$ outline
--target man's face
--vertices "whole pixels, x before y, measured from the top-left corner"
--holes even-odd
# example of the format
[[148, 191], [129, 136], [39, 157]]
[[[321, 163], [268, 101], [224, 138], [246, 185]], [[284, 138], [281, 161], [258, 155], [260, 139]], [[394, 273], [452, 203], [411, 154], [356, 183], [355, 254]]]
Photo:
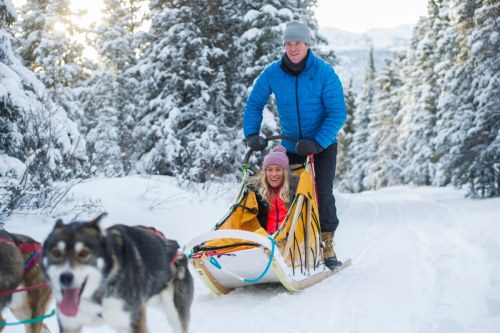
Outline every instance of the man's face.
[[302, 42], [286, 42], [285, 45], [285, 50], [286, 54], [288, 57], [292, 62], [292, 63], [296, 64], [303, 60], [306, 56], [310, 46]]

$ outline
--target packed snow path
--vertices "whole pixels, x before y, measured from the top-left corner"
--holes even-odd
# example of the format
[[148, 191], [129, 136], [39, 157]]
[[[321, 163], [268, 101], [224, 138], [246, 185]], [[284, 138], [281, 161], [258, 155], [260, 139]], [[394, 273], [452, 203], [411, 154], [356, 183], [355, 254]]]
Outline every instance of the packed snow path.
[[[335, 247], [340, 258], [352, 258], [352, 267], [300, 293], [290, 293], [281, 285], [256, 286], [235, 290], [228, 295], [220, 297], [213, 295], [195, 275], [195, 299], [192, 309], [191, 332], [223, 331], [232, 332], [418, 332], [500, 332], [500, 199], [480, 200], [464, 199], [461, 192], [449, 188], [413, 187], [396, 187], [358, 194], [337, 194], [337, 203], [341, 224], [337, 232]], [[216, 199], [217, 194], [209, 192], [201, 202], [199, 197], [177, 189], [169, 179], [131, 177], [118, 180], [97, 180], [79, 185], [75, 190], [75, 195], [85, 195], [93, 199], [100, 199], [102, 206], [111, 214], [105, 223], [147, 224], [157, 227], [170, 237], [186, 242], [192, 237], [207, 231], [224, 213], [228, 206], [228, 198]], [[30, 234], [41, 241], [50, 230], [52, 222], [41, 224], [34, 218], [15, 217], [8, 225], [10, 230]], [[170, 332], [166, 320], [157, 309], [149, 309], [148, 325], [152, 332]], [[85, 332], [110, 332], [110, 328], [102, 327], [97, 329], [86, 329]], [[55, 318], [47, 322], [54, 332], [58, 332]], [[21, 328], [9, 329], [5, 331], [22, 332]], [[8, 320], [14, 319], [7, 311]]]

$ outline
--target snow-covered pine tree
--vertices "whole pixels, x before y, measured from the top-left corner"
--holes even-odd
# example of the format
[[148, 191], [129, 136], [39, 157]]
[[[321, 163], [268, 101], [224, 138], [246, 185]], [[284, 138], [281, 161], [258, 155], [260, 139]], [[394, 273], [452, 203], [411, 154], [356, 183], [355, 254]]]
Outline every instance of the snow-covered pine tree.
[[439, 10], [439, 18], [441, 26], [438, 32], [436, 44], [436, 54], [439, 54], [439, 62], [434, 68], [437, 79], [436, 84], [441, 91], [438, 97], [435, 131], [436, 135], [433, 141], [435, 150], [433, 160], [436, 166], [433, 184], [442, 185], [450, 183], [452, 174], [450, 170], [449, 162], [451, 159], [453, 148], [462, 142], [464, 134], [463, 122], [459, 120], [464, 115], [471, 113], [471, 99], [466, 82], [470, 82], [470, 73], [464, 54], [467, 50], [459, 47], [460, 40], [466, 36], [461, 37], [453, 23], [454, 19], [453, 11], [448, 1], [443, 1]]
[[436, 162], [434, 138], [436, 137], [437, 101], [441, 88], [437, 86], [437, 75], [434, 67], [439, 63], [441, 54], [436, 54], [439, 32], [442, 27], [439, 10], [441, 4], [439, 0], [429, 0], [428, 6], [429, 16], [422, 19], [416, 31], [416, 37], [408, 53], [406, 74], [403, 100], [401, 137], [405, 154], [401, 158], [398, 164], [404, 167], [402, 174], [404, 181], [422, 185], [429, 185], [433, 183]]
[[3, 224], [7, 215], [20, 206], [19, 202], [22, 198], [23, 187], [21, 183], [26, 173], [26, 167], [23, 161], [23, 135], [22, 130], [18, 125], [23, 116], [23, 109], [29, 108], [29, 99], [26, 95], [31, 93], [30, 91], [24, 92], [22, 88], [20, 89], [21, 80], [18, 74], [13, 70], [12, 66], [20, 63], [15, 57], [11, 47], [11, 40], [10, 27], [16, 18], [16, 10], [10, 0], [0, 0], [0, 228]]
[[[474, 10], [474, 27], [469, 34], [470, 64], [473, 69], [470, 87], [476, 108], [473, 121], [463, 140], [463, 144], [454, 163], [456, 168], [455, 179], [455, 185], [469, 185], [469, 194], [474, 197], [491, 197], [500, 195], [500, 61], [498, 54], [500, 47], [500, 2], [492, 0], [481, 1], [481, 7]], [[471, 4], [468, 8], [474, 7]]]
[[19, 53], [24, 61], [24, 65], [33, 70], [49, 91], [52, 99], [66, 110], [72, 119], [80, 125], [83, 117], [82, 107], [77, 99], [78, 85], [88, 76], [84, 69], [87, 62], [82, 58], [83, 45], [75, 40], [75, 36], [83, 31], [74, 22], [74, 18], [81, 14], [71, 10], [70, 0], [33, 0], [27, 2], [21, 9], [21, 19], [18, 27], [19, 35], [16, 39]]
[[242, 63], [242, 70], [244, 70], [244, 76], [246, 87], [251, 86], [259, 74], [271, 63], [279, 59], [283, 52], [282, 39], [283, 27], [285, 23], [293, 19], [293, 12], [288, 8], [286, 0], [278, 1], [261, 0], [259, 1], [244, 1], [240, 3], [242, 16], [242, 21], [239, 27], [243, 33], [239, 41]]
[[470, 35], [474, 25], [474, 12], [480, 6], [480, 2], [473, 0], [463, 0], [454, 2], [446, 1], [441, 8], [441, 17], [449, 16], [450, 26], [442, 32], [443, 36], [439, 47], [447, 49], [438, 67], [439, 79], [438, 83], [442, 88], [438, 104], [440, 112], [437, 123], [436, 154], [440, 159], [436, 183], [440, 185], [447, 184], [451, 182], [458, 186], [457, 176], [461, 167], [460, 154], [464, 143], [464, 139], [474, 122], [476, 106], [474, 100], [475, 90], [470, 88], [473, 81], [473, 70], [470, 59]]
[[95, 45], [97, 49], [100, 61], [106, 69], [113, 73], [117, 77], [131, 67], [135, 65], [137, 61], [135, 52], [140, 43], [136, 35], [143, 24], [144, 15], [140, 13], [144, 0], [104, 0], [104, 9], [101, 23], [96, 32], [97, 41]]
[[356, 102], [355, 104], [356, 96], [353, 87], [353, 82], [351, 78], [348, 86], [345, 90], [344, 95], [347, 113], [346, 121], [338, 135], [338, 150], [336, 174], [335, 182], [343, 189], [348, 191], [352, 191], [352, 189], [348, 187], [348, 182], [344, 180], [352, 169], [352, 153], [351, 153], [354, 130], [353, 121], [354, 112], [356, 108]]
[[399, 111], [401, 107], [401, 93], [402, 80], [400, 70], [403, 57], [399, 55], [395, 55], [393, 59], [387, 60], [385, 65], [378, 76], [376, 82], [376, 90], [374, 98], [374, 110], [370, 117], [370, 135], [368, 140], [372, 145], [372, 142], [376, 142], [377, 149], [375, 154], [369, 155], [372, 159], [370, 163], [369, 176], [371, 189], [375, 189], [401, 183], [401, 173], [402, 167], [394, 162], [403, 154], [398, 143], [399, 127], [401, 121]]
[[[372, 154], [376, 153], [377, 143], [368, 141], [370, 134], [370, 116], [373, 111], [373, 103], [375, 92], [375, 70], [373, 54], [373, 48], [371, 48], [369, 58], [369, 63], [364, 82], [363, 90], [358, 97], [357, 106], [354, 112], [353, 124], [354, 130], [353, 138], [350, 150], [352, 153], [352, 160], [351, 158], [352, 167], [348, 172], [343, 187], [352, 189], [355, 193], [369, 188], [370, 184], [366, 178], [368, 176], [370, 165], [369, 153]], [[371, 145], [373, 149], [369, 150]]]
[[[182, 148], [178, 140], [174, 134], [175, 118], [180, 113], [177, 107], [181, 98], [181, 89], [184, 84], [183, 79], [177, 76], [177, 70], [183, 73], [190, 73], [191, 70], [186, 71], [186, 66], [191, 63], [193, 56], [181, 63], [186, 46], [179, 47], [180, 41], [190, 43], [189, 48], [194, 51], [199, 42], [195, 35], [188, 29], [178, 35], [174, 29], [183, 30], [175, 26], [182, 20], [190, 21], [191, 8], [186, 6], [183, 11], [179, 8], [171, 8], [167, 1], [156, 0], [150, 2], [151, 27], [149, 33], [149, 47], [145, 52], [145, 56], [131, 70], [141, 83], [136, 95], [138, 111], [134, 116], [136, 123], [133, 134], [136, 144], [134, 156], [137, 171], [141, 172], [170, 175], [174, 175], [178, 169], [176, 159]], [[171, 71], [171, 67], [178, 69]]]
[[[498, 78], [491, 80], [490, 68], [495, 68], [495, 62], [488, 61], [487, 57], [474, 60], [474, 33], [485, 29], [485, 21], [477, 20], [477, 16], [486, 5], [483, 1], [469, 0], [454, 1], [442, 0], [429, 1], [429, 17], [424, 19], [417, 28], [417, 40], [408, 53], [408, 61], [405, 67], [405, 94], [402, 101], [403, 109], [403, 118], [402, 133], [409, 133], [400, 138], [406, 145], [407, 157], [402, 159], [397, 163], [408, 166], [405, 170], [405, 180], [423, 184], [428, 182], [435, 185], [444, 185], [451, 182], [457, 186], [468, 185], [471, 196], [494, 196], [498, 187], [498, 167], [493, 161], [498, 158], [498, 147], [495, 142], [499, 126], [495, 108], [499, 96], [491, 92], [499, 89], [489, 90], [489, 97], [485, 99], [478, 99], [481, 94], [481, 86], [491, 88], [490, 82], [496, 82]], [[496, 30], [494, 26], [475, 36], [485, 38], [486, 42], [476, 43], [477, 49], [481, 49], [480, 45], [492, 45], [492, 39], [486, 36]], [[479, 104], [487, 100], [493, 104], [485, 103], [485, 113], [487, 121], [478, 121], [484, 124], [477, 127]], [[418, 78], [428, 78], [423, 85]], [[477, 162], [485, 156], [488, 162]]]
[[87, 149], [87, 153], [89, 157], [89, 170], [92, 175], [102, 175], [108, 177], [118, 176], [124, 174], [124, 169], [122, 161], [123, 154], [120, 148], [120, 142], [121, 134], [120, 130], [121, 124], [118, 118], [119, 111], [115, 102], [115, 98], [120, 95], [120, 87], [112, 74], [102, 69], [95, 69], [88, 80], [85, 81], [85, 87], [80, 90], [79, 98], [83, 106], [85, 118], [84, 127], [86, 133]]
[[47, 98], [48, 93], [42, 84], [31, 71], [24, 67], [12, 49], [10, 27], [15, 19], [15, 9], [10, 0], [0, 0], [0, 166], [0, 218], [19, 208], [38, 208], [53, 204], [54, 194], [51, 187], [55, 181], [62, 180], [77, 176], [82, 170], [82, 165], [86, 157], [84, 148], [85, 142], [78, 131], [76, 124], [71, 121], [63, 109]]
[[[356, 161], [353, 167], [362, 172], [370, 168], [369, 182], [359, 183], [359, 177], [353, 181], [348, 171], [348, 186], [372, 188], [401, 183], [444, 185], [451, 183], [467, 187], [471, 196], [478, 197], [499, 196], [499, 155], [500, 101], [498, 85], [499, 79], [499, 62], [498, 58], [499, 4], [495, 1], [461, 0], [428, 0], [429, 16], [422, 19], [416, 27], [410, 47], [404, 59], [395, 61], [383, 70], [377, 81], [373, 110], [370, 114], [368, 145], [356, 144], [359, 133], [355, 133], [351, 151], [356, 159], [362, 154], [376, 159], [361, 166]], [[360, 120], [355, 117], [355, 129]], [[376, 155], [372, 154], [377, 145]]]
[[[0, 155], [3, 160], [0, 163], [1, 168], [0, 175], [3, 179], [10, 174], [16, 176], [14, 165], [16, 164], [20, 167], [21, 162], [12, 157], [18, 154], [19, 149], [22, 137], [17, 126], [18, 121], [22, 115], [20, 106], [12, 100], [15, 92], [13, 89], [11, 91], [7, 90], [7, 80], [10, 79], [10, 70], [7, 66], [11, 65], [13, 56], [10, 49], [10, 41], [9, 26], [16, 20], [16, 11], [10, 0], [0, 0], [0, 55], [1, 65], [0, 80], [2, 84], [0, 87]], [[11, 166], [7, 162], [11, 160]]]
[[147, 104], [138, 112], [139, 122], [135, 129], [135, 137], [138, 143], [137, 157], [139, 161], [137, 167], [138, 171], [181, 176], [190, 180], [205, 181], [214, 176], [223, 176], [232, 172], [234, 165], [233, 142], [235, 133], [234, 126], [235, 121], [230, 83], [236, 81], [233, 76], [227, 75], [236, 69], [226, 65], [235, 63], [226, 49], [232, 40], [231, 27], [227, 22], [227, 17], [219, 12], [228, 6], [219, 1], [209, 2], [198, 0], [169, 2], [154, 1], [150, 3], [152, 23], [150, 33], [150, 47], [146, 52], [146, 56], [131, 70], [141, 76], [142, 85], [138, 97]]
[[[214, 177], [221, 178], [226, 176], [235, 177], [235, 166], [239, 164], [239, 159], [241, 155], [241, 138], [238, 129], [241, 123], [240, 117], [244, 91], [238, 71], [238, 49], [235, 43], [236, 37], [235, 20], [233, 3], [223, 0], [215, 0], [207, 3], [203, 18], [199, 22], [198, 26], [206, 51], [207, 60], [210, 71], [200, 72], [199, 78], [207, 84], [202, 94], [206, 96], [196, 102], [201, 104], [195, 108], [188, 106], [185, 114], [190, 114], [192, 124], [196, 124], [197, 132], [186, 134], [185, 139], [187, 144], [184, 159], [187, 163], [183, 174], [186, 178], [203, 182]], [[206, 119], [200, 119], [196, 116], [201, 112], [207, 115]]]
[[105, 0], [104, 5], [104, 14], [100, 26], [96, 29], [95, 38], [88, 41], [97, 51], [99, 59], [99, 64], [85, 84], [85, 88], [80, 92], [80, 100], [84, 106], [88, 149], [92, 165], [92, 172], [98, 174], [103, 173], [108, 176], [119, 175], [130, 171], [132, 162], [130, 158], [133, 152], [134, 144], [132, 137], [136, 107], [135, 93], [140, 83], [127, 71], [137, 63], [137, 55], [144, 33], [139, 29], [143, 23], [144, 16], [141, 12], [141, 6], [145, 1], [131, 0]]

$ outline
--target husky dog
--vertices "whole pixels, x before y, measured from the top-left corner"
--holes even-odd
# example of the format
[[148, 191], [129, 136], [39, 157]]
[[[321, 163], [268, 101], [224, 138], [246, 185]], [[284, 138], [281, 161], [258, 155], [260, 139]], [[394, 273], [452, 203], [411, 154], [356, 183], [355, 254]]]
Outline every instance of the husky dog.
[[[15, 317], [19, 320], [24, 320], [42, 316], [46, 314], [51, 297], [51, 289], [47, 286], [37, 289], [15, 293], [8, 292], [20, 288], [38, 286], [42, 286], [46, 281], [45, 277], [41, 268], [41, 263], [38, 259], [41, 251], [40, 244], [31, 238], [23, 235], [10, 233], [4, 230], [0, 230], [0, 293], [4, 294], [0, 296], [0, 322], [5, 322], [1, 312], [7, 304]], [[27, 333], [32, 333], [49, 332], [48, 328], [41, 322], [24, 325]], [[5, 326], [0, 325], [0, 333]]]
[[107, 214], [102, 214], [90, 222], [73, 222], [65, 225], [61, 220], [57, 220], [54, 228], [44, 243], [43, 267], [57, 301], [58, 319], [61, 332], [79, 333], [84, 325], [106, 323], [118, 332], [147, 332], [146, 317], [146, 305], [151, 302], [160, 305], [165, 312], [171, 325], [176, 332], [187, 332], [193, 295], [193, 281], [187, 266], [187, 257], [178, 253], [179, 243], [167, 239], [159, 232], [152, 228], [115, 225], [103, 230], [100, 226], [100, 219]]

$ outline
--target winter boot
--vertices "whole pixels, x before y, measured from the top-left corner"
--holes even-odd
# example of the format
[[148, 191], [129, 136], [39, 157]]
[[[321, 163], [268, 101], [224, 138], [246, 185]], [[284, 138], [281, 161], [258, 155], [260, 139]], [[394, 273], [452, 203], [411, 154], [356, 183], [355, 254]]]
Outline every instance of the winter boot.
[[334, 249], [334, 233], [332, 232], [322, 232], [321, 235], [322, 240], [324, 243], [324, 252], [323, 250], [324, 258], [324, 262], [327, 267], [331, 270], [333, 270], [338, 267], [342, 265], [342, 264], [337, 258]]

